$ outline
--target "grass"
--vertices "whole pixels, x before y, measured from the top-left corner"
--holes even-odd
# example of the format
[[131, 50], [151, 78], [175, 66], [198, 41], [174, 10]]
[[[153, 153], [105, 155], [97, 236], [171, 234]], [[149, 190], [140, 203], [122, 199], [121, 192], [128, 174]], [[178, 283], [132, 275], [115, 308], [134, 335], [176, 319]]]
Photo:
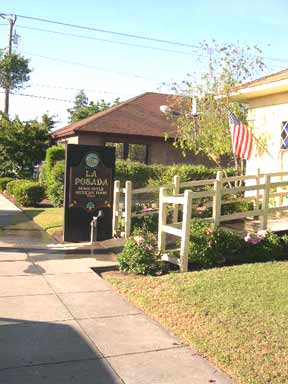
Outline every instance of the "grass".
[[151, 277], [115, 274], [107, 275], [107, 279], [134, 303], [185, 341], [194, 347], [216, 365], [234, 378], [235, 382], [248, 384], [269, 383], [277, 384], [288, 383], [288, 262], [273, 262], [271, 263], [260, 263], [214, 269], [183, 274], [174, 273], [160, 277]]
[[51, 235], [57, 230], [63, 227], [64, 223], [63, 225], [64, 217], [63, 208], [25, 208], [23, 209], [26, 215], [45, 230]]

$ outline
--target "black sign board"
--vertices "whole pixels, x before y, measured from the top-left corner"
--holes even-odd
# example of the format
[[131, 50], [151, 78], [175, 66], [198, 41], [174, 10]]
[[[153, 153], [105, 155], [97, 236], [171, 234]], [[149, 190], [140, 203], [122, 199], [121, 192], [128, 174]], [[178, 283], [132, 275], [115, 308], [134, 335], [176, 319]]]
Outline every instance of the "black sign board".
[[98, 233], [97, 240], [104, 240], [112, 237], [112, 213], [115, 160], [115, 148], [106, 147], [68, 144], [66, 151], [65, 199], [64, 241], [73, 242], [90, 241], [90, 224], [93, 218], [98, 215], [99, 210], [102, 210], [104, 214], [100, 219], [97, 226]]

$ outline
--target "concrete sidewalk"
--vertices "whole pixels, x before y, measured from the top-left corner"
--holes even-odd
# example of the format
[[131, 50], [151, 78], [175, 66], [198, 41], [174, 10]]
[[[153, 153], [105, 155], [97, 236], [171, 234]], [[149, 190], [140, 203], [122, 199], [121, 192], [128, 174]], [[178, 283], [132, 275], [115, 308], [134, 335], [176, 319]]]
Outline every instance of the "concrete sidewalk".
[[[0, 326], [0, 384], [7, 384], [93, 384], [114, 384], [118, 383], [135, 384], [172, 384], [233, 383], [230, 379], [212, 366], [192, 349], [184, 345], [176, 338], [119, 295], [111, 286], [92, 271], [91, 267], [105, 265], [105, 257], [100, 260], [82, 255], [75, 255], [71, 258], [55, 252], [37, 251], [47, 245], [47, 237], [34, 232], [40, 231], [26, 217], [22, 217], [23, 213], [0, 195]], [[29, 247], [29, 232], [35, 249]], [[108, 256], [107, 266], [112, 262]]]

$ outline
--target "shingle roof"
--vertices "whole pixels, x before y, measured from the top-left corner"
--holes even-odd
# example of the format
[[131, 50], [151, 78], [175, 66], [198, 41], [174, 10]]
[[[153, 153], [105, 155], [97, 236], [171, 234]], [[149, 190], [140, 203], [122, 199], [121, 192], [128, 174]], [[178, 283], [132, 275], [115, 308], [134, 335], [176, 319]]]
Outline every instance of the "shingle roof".
[[239, 87], [237, 89], [247, 88], [250, 87], [266, 84], [282, 80], [284, 80], [288, 79], [288, 69], [284, 69], [284, 70], [268, 75], [262, 77], [252, 81], [244, 83]]
[[165, 94], [148, 92], [128, 100], [118, 105], [93, 115], [64, 127], [53, 132], [53, 139], [62, 138], [69, 136], [78, 135], [85, 132], [96, 133], [116, 134], [127, 135], [153, 137], [163, 138], [167, 131], [172, 138], [176, 133], [176, 128], [173, 123], [173, 121], [168, 119], [167, 115], [160, 111], [160, 105], [169, 105], [180, 96], [176, 96]]

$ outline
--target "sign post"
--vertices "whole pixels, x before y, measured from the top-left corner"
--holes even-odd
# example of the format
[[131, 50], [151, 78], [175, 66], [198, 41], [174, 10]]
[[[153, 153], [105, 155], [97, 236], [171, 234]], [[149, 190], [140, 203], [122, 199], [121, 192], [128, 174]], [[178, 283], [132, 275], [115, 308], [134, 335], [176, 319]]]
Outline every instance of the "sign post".
[[114, 174], [115, 166], [115, 148], [106, 147], [68, 144], [66, 151], [65, 197], [64, 212], [64, 241], [73, 242], [90, 241], [90, 225], [93, 217], [97, 216], [100, 210], [102, 211], [97, 227], [97, 240], [104, 240], [112, 237], [112, 215]]

